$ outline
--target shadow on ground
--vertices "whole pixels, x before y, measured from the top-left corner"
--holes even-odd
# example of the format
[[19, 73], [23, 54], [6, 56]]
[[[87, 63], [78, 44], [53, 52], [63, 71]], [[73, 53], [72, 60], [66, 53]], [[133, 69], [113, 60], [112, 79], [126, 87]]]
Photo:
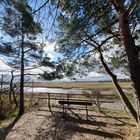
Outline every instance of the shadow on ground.
[[[46, 119], [52, 118], [51, 119], [50, 124], [48, 124], [46, 120], [46, 123], [45, 121], [41, 129], [39, 129], [39, 131], [37, 133], [35, 140], [46, 140], [44, 139], [48, 140], [46, 139], [57, 140], [64, 140], [71, 139], [72, 137], [75, 133], [76, 132], [72, 131], [69, 133], [67, 133], [67, 130], [68, 126], [66, 122], [65, 124], [65, 117], [64, 119], [61, 115], [60, 117], [60, 113], [52, 113], [54, 114], [50, 114], [53, 116], [48, 116], [47, 114]], [[43, 128], [43, 126], [46, 126], [47, 125], [48, 125], [47, 129], [46, 127]], [[78, 125], [76, 124], [75, 124], [76, 126]]]
[[[86, 136], [90, 137], [90, 139], [105, 139], [103, 138], [112, 139], [123, 139], [123, 132], [125, 136], [125, 132], [122, 131], [126, 129], [122, 126], [129, 125], [124, 122], [122, 118], [118, 117], [114, 117], [110, 115], [97, 112], [92, 112], [87, 119], [85, 114], [80, 114], [81, 112], [70, 110], [63, 117], [60, 110], [56, 110], [56, 112], [52, 110], [50, 111], [44, 110], [46, 111], [30, 113], [31, 112], [20, 120], [25, 120], [26, 124], [24, 123], [20, 125], [22, 129], [18, 129], [18, 130], [23, 132], [23, 136], [30, 134], [28, 138], [27, 136], [26, 139], [31, 138], [33, 138], [30, 140], [68, 140], [72, 139], [77, 140], [86, 138]], [[5, 140], [6, 137], [20, 118], [21, 117], [17, 117], [8, 127], [0, 129], [0, 140]], [[32, 122], [34, 125], [31, 127]], [[13, 135], [13, 133], [10, 134]], [[32, 119], [31, 117], [32, 114]]]
[[0, 128], [0, 140], [5, 140], [6, 138], [6, 137], [12, 129], [16, 123], [17, 123], [21, 116], [17, 116], [7, 127], [4, 127]]
[[[86, 119], [85, 115], [84, 117], [80, 115], [76, 114], [73, 113], [75, 112], [73, 112], [66, 114], [65, 117], [60, 116], [60, 113], [53, 113], [52, 116], [52, 122], [53, 122], [49, 128], [50, 129], [43, 129], [39, 130], [38, 135], [37, 134], [35, 140], [39, 140], [48, 139], [50, 138], [54, 140], [56, 139], [59, 140], [66, 140], [73, 139], [73, 136], [77, 135], [78, 138], [77, 132], [80, 136], [84, 136], [85, 134], [92, 135], [94, 138], [95, 134], [97, 137], [108, 138], [113, 139], [111, 138], [118, 139], [122, 139], [122, 137], [118, 134], [112, 132], [108, 132], [103, 128], [107, 127], [107, 122], [99, 121], [97, 121], [93, 118]], [[47, 117], [46, 118], [47, 120]], [[75, 137], [74, 138], [75, 140]]]
[[[67, 116], [66, 120], [65, 118], [65, 123], [70, 123], [74, 124], [72, 125], [70, 130], [76, 132], [77, 134], [77, 132], [85, 134], [97, 135], [104, 138], [104, 137], [109, 138], [121, 138], [121, 136], [117, 134], [105, 131], [104, 128], [105, 127], [107, 127], [107, 123], [102, 121], [97, 121], [93, 119], [88, 120], [82, 119], [83, 118], [78, 119], [72, 116], [68, 115]], [[88, 127], [84, 127], [83, 128], [81, 124], [84, 124], [86, 126], [88, 126]], [[95, 129], [91, 128], [94, 127], [94, 128]], [[90, 126], [93, 126], [91, 127], [89, 127]]]

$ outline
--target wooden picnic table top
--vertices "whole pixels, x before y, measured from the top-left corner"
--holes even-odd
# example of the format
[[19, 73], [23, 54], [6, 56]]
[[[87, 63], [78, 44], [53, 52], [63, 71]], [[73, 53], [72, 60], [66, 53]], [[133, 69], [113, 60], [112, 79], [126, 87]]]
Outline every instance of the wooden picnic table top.
[[92, 105], [92, 102], [84, 101], [71, 101], [59, 100], [58, 103], [61, 104], [68, 104], [81, 105]]

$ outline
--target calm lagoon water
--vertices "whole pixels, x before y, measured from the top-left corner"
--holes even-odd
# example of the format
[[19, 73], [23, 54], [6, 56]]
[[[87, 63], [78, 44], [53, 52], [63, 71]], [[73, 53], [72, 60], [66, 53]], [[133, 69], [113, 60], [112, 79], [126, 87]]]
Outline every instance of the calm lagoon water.
[[25, 93], [54, 93], [55, 95], [55, 93], [70, 94], [99, 94], [99, 92], [94, 90], [85, 90], [78, 88], [67, 89], [59, 88], [47, 88], [35, 87], [31, 88], [33, 87], [25, 87], [24, 89]]

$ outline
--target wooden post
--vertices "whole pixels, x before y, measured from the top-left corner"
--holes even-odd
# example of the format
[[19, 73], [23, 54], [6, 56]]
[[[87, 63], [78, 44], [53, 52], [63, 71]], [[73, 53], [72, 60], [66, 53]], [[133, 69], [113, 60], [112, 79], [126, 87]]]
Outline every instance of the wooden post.
[[4, 75], [2, 73], [1, 78], [1, 87], [0, 88], [2, 94], [3, 90], [2, 92], [3, 89], [3, 77]]
[[50, 104], [50, 93], [48, 93], [48, 106], [51, 111]]
[[98, 98], [99, 95], [94, 96], [96, 97], [96, 104], [99, 111], [100, 112], [101, 111], [99, 101], [99, 96]]
[[[32, 106], [35, 101], [33, 96], [34, 88], [33, 90], [34, 86], [34, 81], [32, 79], [32, 90], [30, 100], [30, 102], [31, 108]], [[39, 100], [37, 100], [37, 104], [39, 104]]]
[[64, 103], [63, 105], [63, 118], [65, 114], [65, 112]]

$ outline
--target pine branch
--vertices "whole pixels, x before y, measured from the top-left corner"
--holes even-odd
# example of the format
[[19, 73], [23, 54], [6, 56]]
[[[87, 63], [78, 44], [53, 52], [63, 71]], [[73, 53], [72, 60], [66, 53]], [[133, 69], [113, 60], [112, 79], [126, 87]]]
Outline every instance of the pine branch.
[[34, 14], [41, 10], [49, 1], [50, 0], [48, 0], [43, 4], [42, 4], [39, 8], [32, 12], [32, 14]]

